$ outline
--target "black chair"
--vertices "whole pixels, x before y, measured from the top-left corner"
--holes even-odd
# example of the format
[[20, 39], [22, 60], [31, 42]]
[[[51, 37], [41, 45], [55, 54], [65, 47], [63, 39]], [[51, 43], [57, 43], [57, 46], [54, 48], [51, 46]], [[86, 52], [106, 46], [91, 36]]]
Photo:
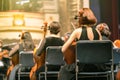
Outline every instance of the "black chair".
[[64, 64], [63, 55], [61, 51], [61, 46], [48, 46], [46, 50], [46, 54], [45, 63], [45, 72], [40, 72], [39, 75], [39, 80], [42, 78], [40, 77], [44, 77], [45, 79], [46, 80], [49, 78], [54, 77], [56, 77], [57, 79], [58, 73], [62, 65]]
[[120, 48], [113, 48], [113, 52], [114, 62], [115, 69], [114, 70], [115, 75], [118, 71], [119, 68], [120, 70]]
[[[113, 80], [114, 80], [113, 64], [113, 46], [111, 41], [107, 40], [97, 40], [91, 41], [85, 40], [83, 41], [78, 41], [76, 47], [76, 80], [78, 80], [78, 78], [88, 78], [89, 76], [89, 78], [93, 77], [91, 78], [96, 77], [107, 77], [108, 80], [110, 74], [110, 79]], [[95, 71], [85, 72], [79, 71], [79, 68], [81, 64], [93, 64], [93, 65], [95, 64], [100, 65], [98, 64], [103, 65], [101, 64], [106, 65], [110, 65], [110, 70], [106, 71]]]
[[18, 76], [18, 80], [20, 80], [21, 76], [25, 77], [24, 76], [30, 77], [29, 76], [30, 71], [32, 67], [33, 65], [34, 67], [33, 55], [33, 51], [21, 51], [19, 55], [19, 62], [20, 68], [18, 70], [18, 74], [17, 72]]

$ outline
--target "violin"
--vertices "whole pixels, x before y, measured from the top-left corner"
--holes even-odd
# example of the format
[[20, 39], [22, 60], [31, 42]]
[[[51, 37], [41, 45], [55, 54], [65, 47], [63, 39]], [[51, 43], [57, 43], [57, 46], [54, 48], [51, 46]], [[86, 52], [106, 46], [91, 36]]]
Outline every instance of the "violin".
[[0, 48], [0, 60], [3, 58], [8, 58], [9, 60], [9, 55], [8, 54], [11, 49], [10, 46], [12, 46], [16, 44], [14, 43], [10, 44], [7, 44], [2, 46], [2, 48]]
[[[33, 55], [35, 64], [32, 68], [30, 72], [30, 76], [29, 74], [30, 80], [36, 80], [36, 76], [35, 73], [39, 68], [45, 64], [45, 54], [44, 50], [40, 56], [36, 55], [36, 52], [38, 48], [35, 48], [34, 50], [34, 54]], [[43, 38], [40, 42], [39, 47], [41, 47], [43, 42], [44, 42], [45, 37], [47, 32], [47, 22], [45, 22], [44, 25], [45, 25], [44, 28], [44, 33]]]
[[3, 57], [8, 58], [9, 57], [8, 54], [8, 50], [2, 50], [4, 51], [0, 52], [0, 59], [1, 61]]

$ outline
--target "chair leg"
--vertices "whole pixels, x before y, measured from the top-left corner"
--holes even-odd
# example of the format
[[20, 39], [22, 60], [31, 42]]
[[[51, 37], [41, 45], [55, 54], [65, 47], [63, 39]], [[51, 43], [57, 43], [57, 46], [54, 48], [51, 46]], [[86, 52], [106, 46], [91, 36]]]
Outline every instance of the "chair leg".
[[21, 67], [18, 71], [18, 80], [20, 80], [20, 77]]
[[40, 76], [41, 76], [39, 72], [39, 80], [40, 80]]
[[1, 74], [0, 72], [0, 79], [4, 80], [5, 76], [5, 74]]
[[114, 80], [114, 66], [112, 64], [111, 68], [112, 66], [112, 71], [111, 69], [112, 75], [111, 76], [112, 78], [110, 79]]
[[74, 80], [78, 80], [78, 66], [76, 66], [76, 79]]

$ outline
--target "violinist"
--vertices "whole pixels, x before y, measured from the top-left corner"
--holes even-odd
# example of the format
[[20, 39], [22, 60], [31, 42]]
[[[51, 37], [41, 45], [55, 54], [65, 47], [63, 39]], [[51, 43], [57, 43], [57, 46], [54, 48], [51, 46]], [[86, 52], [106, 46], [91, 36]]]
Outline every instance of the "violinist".
[[9, 56], [11, 59], [11, 63], [12, 63], [10, 67], [8, 68], [7, 73], [7, 78], [9, 78], [10, 73], [14, 68], [18, 63], [19, 65], [19, 53], [22, 51], [33, 51], [35, 47], [35, 45], [32, 39], [32, 37], [30, 33], [31, 32], [26, 31], [22, 31], [20, 35], [19, 34], [20, 38], [20, 42], [13, 47], [11, 51], [10, 49]]
[[[0, 73], [5, 74], [6, 74], [6, 71], [9, 64], [8, 53], [9, 53], [9, 49], [8, 49], [4, 47], [3, 46], [3, 42], [4, 41], [0, 40]], [[0, 78], [0, 80], [1, 80], [1, 79]]]
[[[71, 79], [75, 78], [75, 60], [70, 60], [72, 59], [76, 59], [72, 57], [75, 57], [75, 47], [74, 49], [74, 53], [67, 52], [70, 46], [72, 46], [73, 41], [75, 40], [79, 41], [80, 40], [102, 40], [102, 38], [100, 33], [95, 27], [95, 23], [96, 25], [97, 20], [94, 14], [90, 8], [83, 8], [81, 9], [80, 9], [76, 18], [78, 19], [78, 24], [79, 24], [78, 28], [73, 31], [69, 38], [65, 43], [62, 48], [62, 51], [65, 56], [64, 55], [66, 63], [65, 66], [62, 67], [59, 72], [58, 79], [59, 80], [73, 80]], [[89, 68], [87, 65], [83, 66], [85, 65], [80, 65], [85, 68], [85, 66], [87, 67], [86, 70]], [[83, 68], [80, 69], [83, 70]], [[74, 56], [69, 56], [72, 55]], [[73, 62], [70, 62], [71, 61]]]
[[0, 41], [0, 60], [2, 60], [2, 58], [6, 56], [7, 58], [8, 56], [8, 51], [10, 50], [6, 50], [8, 49], [3, 47], [3, 43], [1, 39]]
[[34, 69], [34, 66], [30, 73], [30, 80], [38, 80], [38, 78], [39, 72], [44, 71], [45, 71], [45, 66], [44, 68], [45, 60], [45, 56], [46, 48], [49, 46], [61, 46], [65, 43], [64, 42], [61, 38], [61, 37], [58, 36], [58, 32], [59, 33], [61, 29], [61, 25], [58, 23], [60, 22], [54, 21], [50, 23], [49, 27], [50, 35], [46, 36], [44, 40], [45, 40], [45, 43], [41, 49], [41, 45], [39, 46], [35, 53], [35, 55], [40, 57], [41, 61], [38, 63], [41, 64], [36, 70], [32, 70]]

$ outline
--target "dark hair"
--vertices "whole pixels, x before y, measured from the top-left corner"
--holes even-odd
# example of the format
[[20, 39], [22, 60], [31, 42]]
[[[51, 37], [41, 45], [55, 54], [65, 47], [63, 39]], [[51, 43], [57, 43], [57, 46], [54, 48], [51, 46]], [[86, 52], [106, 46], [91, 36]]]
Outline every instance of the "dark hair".
[[97, 25], [96, 28], [100, 31], [101, 35], [103, 35], [107, 37], [109, 37], [111, 34], [110, 30], [107, 24], [105, 23], [101, 23]]
[[20, 36], [22, 40], [31, 40], [32, 38], [32, 37], [30, 33], [31, 32], [26, 31], [22, 31], [21, 35]]
[[96, 24], [97, 20], [94, 14], [91, 9], [87, 8], [83, 8], [79, 10], [79, 15], [78, 13], [79, 21], [79, 25], [92, 25]]
[[60, 26], [59, 22], [55, 21], [54, 21], [50, 23], [49, 27], [50, 33], [54, 34], [58, 34], [60, 31], [61, 26]]
[[26, 31], [22, 31], [22, 33], [20, 37], [22, 38], [20, 39], [24, 41], [20, 42], [22, 43], [24, 49], [29, 50], [33, 50], [35, 47], [34, 43], [32, 39], [32, 37], [30, 33], [31, 32]]

